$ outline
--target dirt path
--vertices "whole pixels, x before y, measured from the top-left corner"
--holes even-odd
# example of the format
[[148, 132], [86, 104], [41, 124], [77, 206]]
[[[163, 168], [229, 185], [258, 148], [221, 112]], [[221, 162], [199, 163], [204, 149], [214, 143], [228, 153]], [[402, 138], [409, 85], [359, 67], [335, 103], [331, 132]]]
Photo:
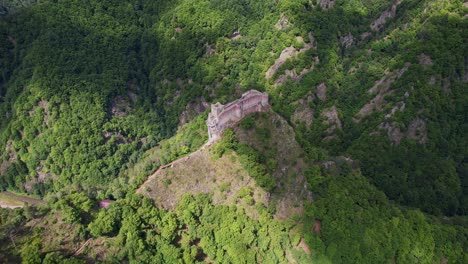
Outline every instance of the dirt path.
[[0, 207], [15, 209], [13, 208], [23, 207], [25, 203], [27, 203], [33, 205], [38, 205], [43, 203], [43, 201], [42, 200], [29, 197], [25, 196], [17, 195], [13, 193], [6, 191], [4, 192], [0, 192]]

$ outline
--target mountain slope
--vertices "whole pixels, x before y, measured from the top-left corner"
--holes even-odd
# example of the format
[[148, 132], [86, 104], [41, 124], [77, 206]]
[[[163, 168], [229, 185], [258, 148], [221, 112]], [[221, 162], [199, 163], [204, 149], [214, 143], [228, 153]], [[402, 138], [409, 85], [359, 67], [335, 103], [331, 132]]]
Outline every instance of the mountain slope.
[[[259, 254], [248, 258], [283, 262], [290, 259], [332, 262], [365, 262], [374, 257], [382, 262], [465, 262], [467, 195], [467, 54], [467, 4], [460, 0], [374, 0], [252, 1], [205, 0], [153, 1], [146, 0], [108, 1], [44, 0], [6, 14], [0, 7], [0, 189], [25, 193], [43, 198], [49, 203], [40, 211], [26, 207], [13, 212], [2, 211], [2, 242], [7, 241], [1, 252], [17, 260], [21, 253], [8, 241], [9, 233], [34, 218], [51, 216], [58, 224], [43, 228], [61, 229], [62, 220], [76, 228], [76, 241], [92, 238], [96, 245], [104, 244], [105, 257], [96, 252], [95, 258], [106, 262], [117, 251], [116, 261], [144, 261], [155, 254], [170, 262], [169, 255], [192, 262], [207, 254], [205, 261], [224, 262], [246, 247]], [[275, 127], [272, 117], [248, 119], [228, 139], [237, 139], [213, 150], [217, 156], [230, 149], [259, 170], [241, 169], [257, 182], [251, 187], [278, 200], [312, 195], [314, 203], [304, 205], [302, 218], [293, 223], [272, 220], [273, 208], [262, 208], [266, 218], [253, 220], [229, 206], [214, 205], [205, 195], [176, 199], [183, 201], [179, 211], [172, 212], [155, 208], [149, 201], [134, 196], [135, 191], [156, 168], [197, 150], [206, 141], [205, 110], [209, 102], [230, 102], [249, 89], [267, 91], [272, 108], [280, 123]], [[232, 217], [239, 214], [240, 219], [258, 227], [256, 235], [271, 227], [275, 246], [268, 247], [270, 240], [251, 240], [239, 229], [231, 230], [242, 244], [223, 249], [224, 236], [201, 242], [197, 240], [226, 216]], [[39, 252], [39, 260], [55, 249], [39, 227], [35, 234], [21, 233], [24, 258], [28, 252]], [[124, 209], [111, 209], [112, 220], [94, 206], [100, 199], [112, 199]], [[184, 210], [195, 210], [198, 217], [205, 209], [208, 214], [202, 224], [184, 214]], [[216, 161], [219, 167], [225, 166], [230, 153]], [[72, 255], [74, 244], [65, 241], [67, 255]], [[105, 245], [101, 236], [111, 236], [112, 245]], [[177, 240], [175, 234], [181, 234], [188, 239]], [[294, 246], [302, 253], [294, 257]], [[193, 231], [184, 229], [194, 223]], [[287, 128], [281, 134], [275, 128]]]
[[[464, 126], [466, 98], [463, 88], [466, 84], [465, 49], [462, 43], [466, 37], [464, 9], [460, 1], [407, 1], [375, 1], [371, 3], [336, 1], [332, 5], [296, 2], [285, 1], [275, 5], [266, 1], [245, 1], [234, 4], [227, 1], [201, 2], [182, 1], [170, 4], [154, 4], [131, 0], [130, 5], [95, 3], [87, 5], [72, 1], [67, 6], [45, 1], [2, 21], [3, 38], [2, 113], [6, 118], [2, 126], [3, 174], [7, 176], [2, 186], [44, 194], [44, 190], [57, 189], [75, 182], [105, 190], [108, 182], [119, 173], [128, 156], [146, 142], [153, 144], [172, 133], [179, 122], [179, 116], [190, 101], [202, 97], [209, 101], [219, 100], [225, 102], [246, 89], [257, 88], [269, 91], [274, 109], [295, 123], [301, 144], [306, 144], [309, 152], [319, 146], [335, 154], [346, 153], [363, 162], [364, 174], [393, 199], [429, 212], [451, 214], [463, 212], [465, 186], [460, 182], [465, 171], [466, 130]], [[329, 121], [319, 122], [331, 113], [340, 120], [334, 132]], [[392, 152], [402, 160], [409, 160], [423, 167], [401, 166], [401, 162], [387, 154]], [[377, 153], [368, 152], [369, 142], [378, 142]], [[438, 172], [423, 166], [428, 162], [442, 169]], [[54, 189], [40, 174], [56, 180]], [[440, 203], [433, 199], [442, 194], [444, 202]], [[37, 183], [29, 187], [22, 185], [24, 181]], [[417, 153], [421, 158], [411, 159], [411, 153]], [[301, 119], [307, 126], [300, 126]]]

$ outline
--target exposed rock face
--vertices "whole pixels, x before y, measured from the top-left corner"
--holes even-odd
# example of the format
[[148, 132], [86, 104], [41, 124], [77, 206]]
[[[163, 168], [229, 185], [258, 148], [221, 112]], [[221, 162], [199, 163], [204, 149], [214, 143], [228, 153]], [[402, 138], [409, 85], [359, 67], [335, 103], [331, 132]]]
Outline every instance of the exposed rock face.
[[240, 32], [241, 31], [237, 30], [235, 31], [231, 34], [230, 39], [234, 40], [239, 39], [243, 37]]
[[314, 112], [310, 107], [306, 106], [301, 106], [296, 109], [291, 118], [292, 122], [296, 124], [301, 123], [299, 122], [304, 122], [305, 126], [309, 128], [313, 121], [314, 116]]
[[[403, 112], [406, 106], [407, 105], [403, 102], [397, 102], [394, 107], [391, 109], [390, 113], [388, 113], [385, 117], [385, 119], [389, 119], [398, 111]], [[409, 94], [408, 93], [405, 93], [405, 95], [407, 98], [406, 94], [409, 96]]]
[[[309, 43], [305, 43], [303, 48], [302, 48], [298, 50], [295, 48], [291, 46], [284, 49], [276, 60], [274, 64], [269, 68], [265, 75], [266, 79], [271, 79], [273, 76], [278, 70], [287, 60], [292, 58], [303, 52], [304, 52], [312, 48], [316, 48], [315, 38], [313, 37], [311, 33], [308, 34], [309, 38]], [[300, 41], [299, 38], [298, 41]]]
[[39, 108], [43, 109], [43, 114], [42, 112], [43, 118], [43, 122], [48, 126], [49, 126], [50, 118], [49, 106], [49, 102], [45, 100], [40, 100], [35, 107], [34, 105], [33, 108], [28, 112], [30, 116], [32, 116], [36, 114], [36, 110]]
[[128, 101], [121, 96], [117, 96], [113, 101], [110, 108], [110, 113], [112, 116], [119, 117], [126, 117], [128, 112], [130, 111], [130, 105]]
[[320, 115], [326, 119], [322, 122], [326, 125], [329, 125], [328, 130], [327, 128], [326, 133], [329, 135], [323, 139], [328, 140], [334, 138], [336, 134], [334, 134], [337, 129], [342, 129], [342, 123], [338, 115], [338, 111], [335, 105], [333, 107], [325, 109], [323, 111]]
[[275, 62], [268, 70], [266, 73], [266, 78], [269, 79], [274, 75], [279, 68], [283, 65], [286, 60], [291, 58], [297, 55], [298, 52], [297, 51], [294, 47], [286, 47], [281, 53], [279, 57]]
[[371, 24], [371, 26], [370, 26], [373, 31], [379, 31], [387, 21], [389, 19], [395, 17], [397, 8], [401, 3], [402, 0], [396, 0], [395, 2], [389, 10], [385, 10], [385, 11], [381, 13], [380, 17]]
[[329, 160], [321, 162], [320, 165], [322, 168], [326, 170], [328, 174], [336, 175], [340, 173], [342, 169], [343, 165], [347, 165], [354, 170], [356, 170], [360, 168], [359, 163], [355, 161], [349, 157], [343, 156], [336, 156]]
[[314, 117], [314, 112], [312, 108], [310, 108], [309, 104], [314, 100], [313, 96], [309, 94], [306, 99], [301, 99], [297, 101], [296, 102], [298, 106], [295, 111], [291, 117], [291, 121], [295, 124], [299, 124], [300, 122], [304, 122], [304, 123], [308, 128], [312, 124]]
[[327, 10], [333, 7], [335, 3], [335, 0], [318, 0], [318, 4], [319, 4], [321, 8]]
[[370, 32], [365, 32], [360, 35], [361, 40], [363, 40], [369, 37], [372, 33]]
[[54, 176], [52, 173], [44, 171], [44, 161], [41, 161], [39, 166], [36, 169], [36, 177], [32, 179], [25, 182], [24, 185], [26, 191], [28, 192], [32, 192], [35, 185], [37, 184], [46, 182], [49, 179], [53, 178]]
[[189, 102], [185, 108], [185, 109], [181, 114], [179, 118], [179, 126], [181, 126], [187, 123], [193, 119], [199, 114], [204, 112], [209, 106], [209, 104], [205, 101], [204, 97], [200, 97], [202, 98], [198, 98], [193, 101]]
[[[463, 5], [464, 8], [468, 8], [468, 2], [464, 2]], [[468, 14], [465, 14], [463, 17], [463, 19], [467, 19], [468, 18]]]
[[341, 121], [338, 116], [338, 112], [336, 106], [334, 106], [330, 108], [324, 110], [321, 115], [327, 119], [327, 120], [324, 121], [325, 124], [332, 124], [336, 125], [336, 128], [341, 129], [342, 127]]
[[282, 13], [279, 20], [278, 21], [275, 25], [275, 28], [279, 30], [282, 30], [289, 27], [290, 25], [290, 23], [288, 19], [285, 15], [286, 14]]
[[343, 36], [340, 37], [340, 42], [342, 46], [346, 49], [350, 46], [354, 44], [354, 39], [353, 35], [349, 32], [347, 35]]
[[372, 88], [370, 88], [369, 93], [373, 94], [376, 93], [378, 94], [369, 102], [360, 109], [359, 114], [360, 118], [354, 120], [358, 123], [361, 119], [361, 118], [366, 116], [370, 114], [376, 110], [381, 111], [384, 105], [384, 97], [393, 93], [390, 89], [391, 84], [400, 77], [406, 72], [410, 65], [408, 62], [403, 68], [395, 72], [384, 74], [386, 75], [376, 82]]
[[17, 158], [17, 153], [14, 151], [13, 146], [13, 141], [9, 140], [8, 140], [5, 147], [5, 152], [3, 153], [8, 153], [8, 159], [7, 159], [0, 163], [0, 176], [4, 175], [10, 166], [12, 162], [14, 162]]
[[[304, 239], [305, 238], [301, 238], [301, 239], [297, 247], [301, 248], [307, 255], [310, 255], [311, 253], [310, 247], [307, 244]], [[290, 262], [293, 263], [295, 262]], [[315, 231], [315, 228], [314, 229]], [[319, 229], [320, 231], [320, 228]]]
[[207, 41], [205, 44], [206, 51], [205, 54], [206, 57], [209, 57], [215, 54], [216, 52], [216, 51]]
[[379, 128], [387, 131], [387, 134], [391, 142], [397, 145], [399, 145], [401, 141], [404, 137], [405, 136], [401, 131], [396, 122], [391, 123], [393, 124], [385, 123], [380, 124]]
[[421, 145], [427, 142], [428, 137], [427, 135], [426, 122], [420, 118], [416, 118], [415, 120], [411, 121], [408, 128], [407, 137], [414, 140], [418, 141]]
[[268, 94], [253, 90], [249, 90], [243, 94], [241, 98], [225, 105], [220, 104], [219, 102], [211, 106], [211, 111], [206, 122], [208, 127], [209, 143], [220, 137], [225, 129], [234, 125], [247, 115], [256, 112], [264, 112], [268, 106], [269, 108], [268, 98]]
[[425, 66], [429, 66], [433, 65], [432, 59], [427, 55], [423, 53], [424, 54], [422, 54], [418, 56], [419, 62], [421, 65]]
[[315, 56], [314, 60], [314, 64], [308, 68], [305, 68], [299, 73], [296, 72], [296, 69], [289, 70], [285, 70], [284, 74], [280, 75], [274, 82], [274, 86], [282, 85], [282, 84], [286, 83], [286, 81], [290, 79], [296, 82], [300, 81], [304, 75], [310, 72], [314, 69], [315, 65], [319, 63], [319, 58]]
[[316, 94], [319, 100], [324, 101], [326, 100], [327, 87], [325, 83], [323, 82], [316, 87]]
[[119, 132], [114, 132], [106, 131], [103, 135], [104, 138], [106, 142], [112, 139], [113, 136], [115, 139], [114, 143], [119, 144], [124, 144], [134, 141], [130, 138], [127, 138], [124, 136]]
[[401, 130], [396, 122], [393, 122], [390, 124], [387, 122], [380, 124], [379, 128], [386, 131], [388, 136], [390, 140], [393, 144], [399, 145], [404, 138], [415, 140], [421, 144], [425, 144], [428, 139], [427, 133], [426, 122], [422, 119], [418, 117], [410, 122], [408, 126], [408, 130], [404, 134]]
[[[387, 93], [385, 93], [379, 94], [363, 107], [361, 109], [359, 112], [359, 116], [362, 117], [364, 117], [374, 112], [374, 110], [381, 110], [384, 102], [384, 95], [390, 94], [393, 92], [391, 91]], [[359, 117], [358, 121], [362, 120]]]

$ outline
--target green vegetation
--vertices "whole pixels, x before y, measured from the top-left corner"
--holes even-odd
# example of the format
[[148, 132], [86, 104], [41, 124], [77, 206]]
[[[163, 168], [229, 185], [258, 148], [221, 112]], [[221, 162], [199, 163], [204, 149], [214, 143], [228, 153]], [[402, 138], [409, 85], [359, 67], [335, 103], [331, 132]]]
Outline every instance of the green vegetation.
[[252, 148], [248, 144], [244, 143], [239, 143], [232, 129], [225, 130], [219, 143], [216, 144], [213, 150], [213, 154], [215, 158], [219, 158], [227, 151], [234, 151], [238, 154], [240, 162], [244, 168], [253, 179], [255, 179], [256, 183], [267, 191], [272, 191], [276, 185], [275, 178], [271, 177], [270, 173], [268, 171], [266, 166], [260, 162], [260, 155]]
[[[317, 201], [309, 204], [302, 218], [294, 221], [276, 221], [264, 206], [257, 206], [259, 215], [255, 218], [247, 216], [242, 206], [212, 205], [208, 195], [185, 196], [172, 211], [158, 210], [151, 200], [138, 195], [130, 195], [113, 203], [105, 210], [89, 209], [72, 202], [70, 206], [79, 214], [89, 214], [89, 218], [73, 222], [66, 227], [71, 231], [54, 237], [54, 242], [62, 241], [60, 245], [70, 246], [70, 254], [87, 240], [94, 243], [105, 238], [106, 244], [96, 244], [85, 251], [88, 256], [115, 262], [129, 261], [150, 262], [156, 257], [161, 262], [171, 262], [182, 260], [187, 263], [209, 260], [219, 263], [286, 262], [292, 259], [302, 262], [319, 261], [329, 263], [363, 263], [384, 262], [393, 258], [402, 263], [418, 262], [427, 263], [449, 258], [452, 263], [466, 263], [465, 249], [467, 232], [464, 228], [426, 216], [417, 210], [400, 208], [389, 202], [386, 197], [357, 172], [335, 175], [322, 171], [325, 180], [317, 186]], [[21, 227], [27, 220], [41, 217], [43, 222], [34, 228], [33, 237], [27, 236], [28, 240], [15, 238], [21, 249], [18, 253], [13, 247], [0, 250], [1, 255], [11, 250], [22, 256], [23, 261], [34, 263], [51, 258], [62, 259], [67, 256], [66, 252], [46, 253], [55, 248], [45, 243], [52, 232], [68, 218], [60, 199], [37, 211], [29, 212], [29, 219], [27, 209], [1, 210], [1, 227], [0, 232], [2, 241], [8, 241], [8, 234], [21, 234], [26, 227]], [[237, 194], [245, 200], [251, 198], [251, 188], [243, 188]], [[80, 193], [65, 195], [64, 200], [90, 199]], [[310, 254], [297, 244], [303, 239], [310, 245]], [[317, 231], [314, 226], [318, 220], [321, 226]], [[7, 260], [16, 257], [9, 252]], [[66, 240], [71, 234], [74, 240]]]
[[[467, 91], [467, 8], [462, 0], [392, 1], [337, 0], [328, 8], [319, 7], [322, 1], [218, 0], [123, 0], [71, 0], [15, 0], [0, 2], [0, 189], [42, 197], [47, 204], [0, 211], [0, 259], [11, 262], [80, 263], [89, 258], [104, 262], [149, 262], [282, 263], [291, 261], [329, 263], [467, 263], [468, 162]], [[227, 161], [234, 158], [261, 188], [276, 198], [312, 195], [313, 202], [300, 209], [302, 214], [287, 220], [274, 219], [274, 204], [264, 206], [256, 200], [254, 188], [246, 187], [233, 193], [240, 201], [235, 205], [215, 205], [213, 194], [186, 196], [171, 212], [155, 207], [151, 200], [135, 195], [135, 191], [155, 169], [199, 149], [206, 141], [206, 112], [180, 128], [185, 111], [204, 112], [197, 102], [229, 102], [250, 89], [267, 91], [272, 109], [284, 119], [270, 119], [258, 114], [245, 118], [236, 129], [226, 131], [221, 141], [212, 147], [214, 157]], [[97, 210], [98, 200], [107, 198], [116, 200], [107, 210]], [[221, 183], [215, 187], [227, 196], [235, 187]], [[167, 178], [163, 183], [169, 191], [182, 181]], [[297, 185], [297, 189], [285, 189], [283, 182]], [[90, 246], [73, 255], [89, 239]], [[291, 129], [279, 135], [274, 128]], [[388, 10], [389, 18], [379, 19]]]
[[125, 197], [127, 193], [133, 193], [147, 178], [147, 177], [159, 167], [188, 154], [200, 148], [207, 140], [206, 126], [205, 122], [207, 115], [202, 113], [191, 122], [179, 128], [177, 134], [173, 137], [159, 142], [154, 148], [144, 147], [130, 156], [129, 161], [120, 173], [118, 177], [109, 184], [106, 194], [100, 196], [102, 199], [107, 197], [119, 199]]
[[[74, 228], [81, 226], [89, 238], [94, 241], [104, 235], [109, 242], [106, 246], [109, 250], [117, 250], [118, 253], [110, 257], [107, 261], [118, 262], [126, 261], [135, 262], [151, 262], [155, 260], [162, 263], [183, 261], [185, 263], [191, 263], [208, 259], [220, 263], [224, 262], [241, 263], [264, 262], [286, 262], [286, 251], [297, 251], [296, 255], [304, 259], [309, 259], [306, 255], [294, 248], [288, 235], [291, 225], [272, 219], [271, 215], [263, 208], [258, 219], [253, 219], [247, 216], [243, 210], [234, 206], [212, 206], [209, 196], [204, 195], [194, 196], [186, 196], [172, 212], [157, 209], [153, 204], [152, 200], [135, 195], [131, 195], [114, 203], [108, 209], [99, 211], [91, 210], [94, 219], [86, 226], [83, 221], [74, 223]], [[59, 252], [53, 255], [41, 253], [51, 249], [48, 245], [41, 243], [41, 239], [46, 239], [47, 233], [55, 224], [51, 224], [35, 229], [32, 241], [22, 246], [20, 253], [23, 261], [27, 263], [38, 263], [50, 259], [62, 259], [67, 255]], [[20, 209], [15, 211], [19, 222], [25, 221]], [[2, 209], [2, 227], [8, 224], [3, 217], [10, 212]], [[61, 211], [54, 211], [49, 212], [50, 217], [57, 217]], [[75, 207], [81, 213], [87, 212], [82, 208]], [[56, 237], [57, 241], [64, 237]], [[79, 239], [83, 243], [85, 239]]]
[[[343, 124], [343, 130], [337, 132], [337, 137], [330, 141], [322, 141], [326, 127], [314, 126], [310, 129], [299, 127], [299, 140], [308, 150], [319, 145], [334, 154], [347, 154], [361, 162], [363, 174], [392, 199], [406, 205], [416, 207], [433, 214], [442, 215], [466, 214], [466, 184], [462, 183], [465, 175], [467, 142], [465, 120], [467, 98], [465, 77], [466, 67], [463, 63], [467, 48], [462, 43], [467, 36], [466, 30], [467, 22], [463, 17], [464, 12], [460, 1], [406, 1], [399, 6], [395, 20], [378, 32], [348, 49], [337, 47], [336, 36], [350, 32], [356, 37], [370, 29], [362, 28], [369, 23], [361, 24], [360, 18], [367, 13], [362, 10], [352, 16], [345, 15], [351, 7], [335, 8], [313, 18], [310, 26], [317, 39], [324, 47], [319, 53], [321, 64], [317, 67], [325, 69], [315, 71], [310, 78], [314, 83], [304, 81], [297, 85], [281, 87], [277, 93], [291, 94], [289, 103], [309, 91], [311, 85], [325, 80], [328, 87], [328, 96], [334, 99], [326, 103], [316, 101], [315, 112], [334, 105], [339, 109]], [[359, 110], [375, 96], [367, 91], [388, 72], [401, 70], [408, 61], [411, 65], [401, 78], [390, 84], [391, 95], [386, 96], [382, 111], [376, 111], [357, 123], [352, 118], [359, 117]], [[378, 128], [385, 123], [398, 128], [404, 133], [410, 130], [411, 122], [417, 118], [424, 120], [428, 139], [425, 144], [416, 143], [419, 139], [403, 138], [401, 144], [393, 144], [388, 136], [389, 132]], [[392, 111], [399, 102], [404, 103], [404, 110]], [[431, 62], [421, 62], [422, 53], [430, 58]], [[325, 36], [318, 33], [325, 24], [327, 28]], [[384, 117], [392, 112], [392, 116]]]
[[330, 176], [325, 174], [326, 180], [321, 183], [316, 190], [318, 199], [306, 209], [304, 230], [313, 229], [314, 219], [319, 219], [321, 223], [320, 235], [304, 231], [306, 242], [333, 263], [383, 263], [393, 258], [397, 263], [426, 263], [439, 262], [448, 257], [452, 263], [463, 263], [467, 261], [466, 251], [467, 235], [467, 229], [456, 225], [450, 225], [448, 221], [442, 221], [428, 217], [417, 210], [397, 207], [388, 201], [384, 194], [373, 186], [360, 174], [354, 172], [350, 174]]

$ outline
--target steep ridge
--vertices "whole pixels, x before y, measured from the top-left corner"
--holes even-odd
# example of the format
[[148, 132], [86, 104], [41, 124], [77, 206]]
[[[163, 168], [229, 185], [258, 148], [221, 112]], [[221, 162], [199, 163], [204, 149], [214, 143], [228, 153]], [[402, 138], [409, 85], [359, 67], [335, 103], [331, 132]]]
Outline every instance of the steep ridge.
[[[314, 1], [226, 0], [140, 0], [108, 1], [43, 0], [0, 19], [0, 189], [37, 195], [45, 199], [41, 209], [27, 206], [13, 211], [0, 209], [0, 259], [16, 263], [20, 261], [62, 263], [65, 258], [87, 261], [146, 263], [158, 258], [161, 262], [268, 263], [390, 263], [465, 263], [467, 248], [468, 176], [467, 103], [467, 4], [459, 0], [375, 0], [371, 1], [321, 0]], [[201, 152], [195, 152], [207, 141], [206, 114], [196, 117], [212, 101], [227, 105], [250, 88], [268, 92], [272, 112], [247, 116], [216, 144]], [[153, 187], [138, 190], [154, 197], [155, 201], [134, 192], [161, 165]], [[102, 199], [115, 201], [105, 210], [96, 206]], [[27, 3], [33, 1], [3, 1], [7, 3]], [[157, 191], [167, 193], [167, 202]], [[222, 184], [213, 183], [221, 174]]]
[[281, 117], [269, 108], [265, 108], [267, 112], [250, 114], [239, 124], [233, 126], [236, 137], [240, 144], [245, 143], [262, 156], [261, 160], [270, 166], [269, 170], [276, 183], [270, 191], [263, 190], [238, 160], [246, 158], [234, 152], [224, 155], [220, 158], [214, 158], [213, 153], [220, 143], [211, 141], [198, 150], [160, 167], [138, 188], [137, 192], [152, 198], [158, 206], [167, 209], [172, 209], [187, 194], [194, 195], [204, 193], [212, 195], [214, 204], [235, 204], [244, 200], [239, 200], [239, 193], [249, 190], [253, 200], [247, 203], [251, 216], [254, 209], [253, 205], [259, 203], [276, 208], [276, 217], [283, 219], [291, 217], [302, 212], [303, 202], [312, 200], [311, 192], [307, 188], [304, 173], [307, 165], [303, 158], [304, 152], [295, 140], [293, 128]]

